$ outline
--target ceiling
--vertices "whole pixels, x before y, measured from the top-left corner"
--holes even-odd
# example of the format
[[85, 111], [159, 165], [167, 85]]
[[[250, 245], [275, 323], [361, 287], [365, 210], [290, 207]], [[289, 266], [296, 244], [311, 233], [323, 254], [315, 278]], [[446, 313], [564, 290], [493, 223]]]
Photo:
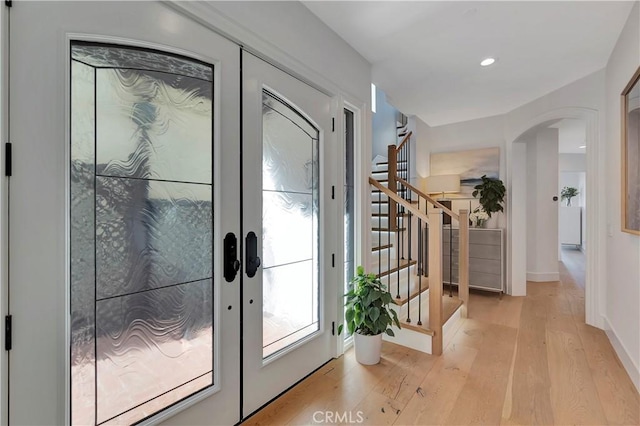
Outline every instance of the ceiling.
[[[446, 1], [303, 1], [307, 7], [372, 64], [372, 81], [385, 92], [390, 103], [407, 115], [416, 115], [431, 126], [435, 126], [502, 114], [605, 67], [610, 54], [632, 8], [634, 2], [532, 1], [474, 1], [470, 2]], [[496, 64], [481, 68], [478, 62], [489, 56], [497, 58]]]

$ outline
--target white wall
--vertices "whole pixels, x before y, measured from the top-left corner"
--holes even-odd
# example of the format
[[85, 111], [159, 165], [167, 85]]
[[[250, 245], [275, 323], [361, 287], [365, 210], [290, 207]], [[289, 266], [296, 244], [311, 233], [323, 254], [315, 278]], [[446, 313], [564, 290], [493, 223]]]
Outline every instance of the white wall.
[[562, 172], [586, 172], [587, 168], [586, 163], [586, 154], [572, 153], [559, 153], [559, 170]]
[[606, 241], [606, 256], [608, 265], [606, 310], [604, 314], [609, 336], [621, 360], [630, 374], [637, 388], [640, 389], [640, 265], [640, 236], [621, 232], [621, 137], [620, 94], [640, 64], [640, 6], [637, 1], [610, 57], [606, 69], [606, 103], [607, 109], [605, 142], [606, 148], [607, 214], [608, 237]]
[[558, 195], [558, 137], [559, 133], [557, 128], [545, 128], [539, 130], [532, 139], [527, 142], [527, 253], [527, 280], [536, 282], [559, 281], [558, 254], [558, 211], [559, 201], [554, 201], [553, 197]]
[[385, 93], [376, 87], [376, 111], [372, 116], [372, 159], [379, 155], [384, 157], [388, 157], [387, 153], [388, 145], [392, 145], [397, 144], [397, 139], [396, 122], [398, 115], [398, 110], [393, 106], [387, 102]]
[[527, 160], [527, 150], [529, 145], [525, 142], [515, 142], [512, 148], [512, 167], [522, 172], [513, 176], [507, 191], [510, 192], [511, 206], [510, 213], [510, 221], [511, 229], [519, 231], [519, 238], [514, 239], [510, 251], [507, 256], [507, 260], [510, 260], [510, 269], [512, 272], [507, 282], [507, 292], [514, 296], [522, 296], [526, 295], [526, 274], [528, 258], [527, 240], [530, 238], [529, 229], [527, 226], [527, 207], [529, 194], [527, 185], [529, 176]]
[[[324, 80], [340, 89], [351, 97], [370, 106], [371, 65], [357, 52], [321, 21], [302, 4], [298, 2], [282, 1], [210, 1], [206, 6], [215, 11], [221, 19], [216, 19], [216, 24], [219, 29], [248, 46], [264, 50], [264, 54], [270, 56], [266, 49], [262, 49], [262, 42], [267, 42], [272, 48], [305, 66], [309, 70], [302, 76], [317, 82]], [[276, 58], [278, 62], [286, 66], [288, 61]], [[242, 32], [236, 31], [232, 23], [242, 28]]]

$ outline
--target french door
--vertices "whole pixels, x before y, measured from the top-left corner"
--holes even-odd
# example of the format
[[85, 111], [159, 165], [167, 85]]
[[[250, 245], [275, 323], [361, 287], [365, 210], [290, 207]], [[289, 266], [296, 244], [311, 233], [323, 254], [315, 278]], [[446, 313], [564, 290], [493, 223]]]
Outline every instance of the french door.
[[337, 283], [331, 257], [336, 245], [337, 225], [333, 219], [339, 210], [331, 195], [336, 175], [333, 169], [337, 163], [335, 135], [332, 131], [331, 98], [253, 55], [243, 51], [243, 225], [245, 236], [245, 260], [243, 292], [243, 414], [247, 416], [331, 358], [334, 343], [330, 321], [336, 317]]
[[233, 233], [239, 237], [239, 122], [240, 47], [156, 2], [14, 2], [10, 12], [10, 135], [13, 148], [13, 173], [9, 182], [9, 312], [12, 316], [13, 340], [9, 358], [9, 424], [128, 424], [148, 419], [159, 420], [191, 402], [202, 401], [171, 420], [183, 424], [234, 424], [240, 420], [240, 278], [235, 276]]

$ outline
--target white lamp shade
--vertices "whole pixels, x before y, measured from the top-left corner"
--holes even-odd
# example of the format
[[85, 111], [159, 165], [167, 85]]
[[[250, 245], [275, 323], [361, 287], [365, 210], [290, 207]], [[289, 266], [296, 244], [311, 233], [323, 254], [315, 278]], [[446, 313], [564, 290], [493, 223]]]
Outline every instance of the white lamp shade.
[[425, 178], [425, 192], [429, 194], [441, 193], [455, 193], [460, 192], [460, 175], [454, 174], [449, 175], [441, 175], [429, 176]]

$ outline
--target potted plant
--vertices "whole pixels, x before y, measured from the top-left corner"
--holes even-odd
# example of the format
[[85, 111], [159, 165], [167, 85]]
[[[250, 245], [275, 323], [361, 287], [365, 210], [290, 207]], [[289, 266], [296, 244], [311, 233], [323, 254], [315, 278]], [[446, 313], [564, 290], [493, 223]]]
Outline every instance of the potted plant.
[[566, 186], [562, 188], [561, 193], [561, 200], [567, 200], [567, 206], [571, 206], [571, 199], [579, 194], [577, 188], [573, 187], [566, 187]]
[[469, 219], [472, 223], [474, 227], [480, 228], [484, 227], [484, 225], [490, 216], [481, 208], [477, 208], [469, 215]]
[[506, 189], [503, 183], [500, 179], [490, 178], [483, 174], [481, 184], [475, 186], [472, 195], [474, 197], [480, 196], [479, 201], [484, 211], [491, 218], [492, 213], [504, 211], [503, 206]]
[[[350, 280], [350, 290], [346, 295], [345, 308], [346, 306], [345, 317], [348, 332], [353, 335], [357, 361], [366, 365], [371, 365], [379, 363], [382, 343], [382, 332], [390, 336], [394, 336], [391, 326], [395, 324], [400, 329], [400, 324], [395, 311], [388, 307], [392, 302], [392, 297], [380, 280], [375, 274], [365, 274], [363, 266], [358, 266], [356, 275]], [[338, 329], [338, 333], [342, 333], [343, 327], [342, 323]]]

